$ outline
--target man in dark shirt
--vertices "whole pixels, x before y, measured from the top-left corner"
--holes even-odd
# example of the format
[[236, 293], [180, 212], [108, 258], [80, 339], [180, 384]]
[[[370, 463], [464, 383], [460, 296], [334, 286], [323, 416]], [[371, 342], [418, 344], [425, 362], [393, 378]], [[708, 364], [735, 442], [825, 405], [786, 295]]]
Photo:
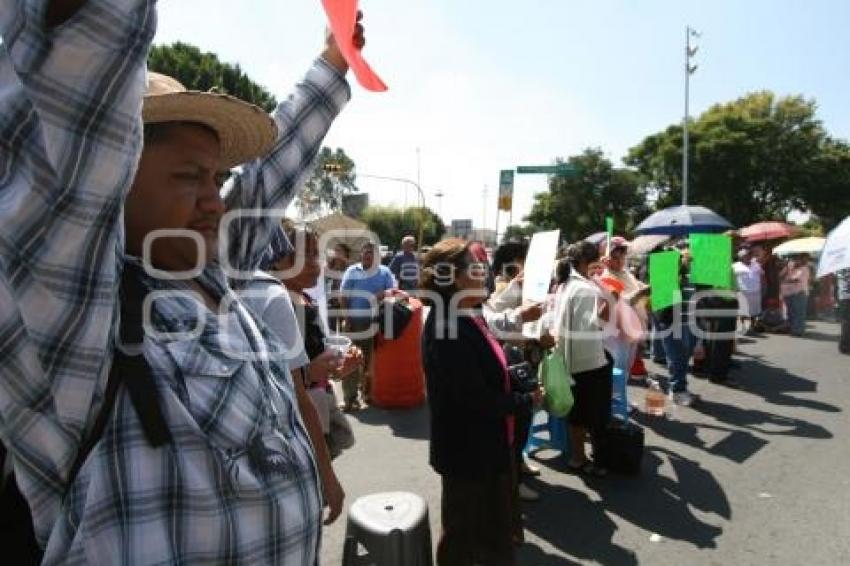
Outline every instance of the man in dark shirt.
[[415, 289], [417, 285], [419, 277], [419, 265], [415, 253], [416, 240], [413, 236], [409, 235], [403, 238], [401, 242], [401, 250], [394, 257], [389, 265], [389, 267], [399, 284], [399, 288], [406, 291]]

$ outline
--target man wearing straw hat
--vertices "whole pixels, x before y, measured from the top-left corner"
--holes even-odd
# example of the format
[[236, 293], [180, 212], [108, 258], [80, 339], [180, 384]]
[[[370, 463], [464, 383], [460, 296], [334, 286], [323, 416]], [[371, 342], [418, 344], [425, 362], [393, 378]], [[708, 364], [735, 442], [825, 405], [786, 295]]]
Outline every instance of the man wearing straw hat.
[[[291, 380], [275, 356], [280, 345], [237, 299], [230, 282], [257, 266], [278, 220], [262, 211], [284, 208], [296, 194], [330, 125], [350, 95], [344, 76], [347, 66], [332, 38], [292, 95], [269, 116], [253, 106], [227, 95], [189, 92], [169, 77], [145, 74], [145, 60], [156, 26], [155, 0], [32, 0], [0, 4], [0, 288], [0, 421], [5, 487], [19, 488], [30, 512], [38, 548], [47, 563], [264, 563], [313, 564], [317, 561], [322, 505], [313, 451], [295, 404]], [[146, 294], [144, 343], [126, 358], [142, 359], [154, 388], [145, 392], [161, 422], [156, 445], [144, 411], [137, 410], [132, 380], [118, 387], [110, 410], [103, 411], [118, 322], [118, 294], [122, 268]], [[83, 448], [99, 414], [104, 414], [104, 429], [89, 452]], [[359, 24], [352, 40], [357, 49], [365, 44]]]

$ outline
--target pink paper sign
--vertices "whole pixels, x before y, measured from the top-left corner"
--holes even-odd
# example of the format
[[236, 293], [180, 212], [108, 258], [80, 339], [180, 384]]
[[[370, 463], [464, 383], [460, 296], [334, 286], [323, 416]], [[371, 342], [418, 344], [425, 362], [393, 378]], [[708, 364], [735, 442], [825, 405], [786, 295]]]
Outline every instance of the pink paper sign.
[[353, 45], [352, 38], [354, 33], [358, 8], [358, 0], [322, 0], [322, 4], [327, 15], [332, 32], [343, 56], [350, 67], [359, 83], [366, 89], [372, 91], [386, 91], [387, 87], [363, 58], [360, 51]]

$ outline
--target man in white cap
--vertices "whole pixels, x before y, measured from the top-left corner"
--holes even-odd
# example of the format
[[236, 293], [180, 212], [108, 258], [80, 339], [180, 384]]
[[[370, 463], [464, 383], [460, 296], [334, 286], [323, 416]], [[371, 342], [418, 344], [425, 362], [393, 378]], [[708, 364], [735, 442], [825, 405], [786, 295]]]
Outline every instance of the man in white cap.
[[[296, 194], [331, 123], [350, 95], [344, 76], [347, 66], [332, 38], [295, 92], [269, 116], [251, 105], [225, 95], [187, 92], [173, 79], [152, 75], [146, 86], [145, 60], [156, 26], [155, 0], [32, 0], [0, 4], [0, 335], [0, 431], [7, 479], [25, 496], [37, 542], [46, 563], [259, 563], [313, 564], [317, 561], [322, 505], [313, 450], [296, 406], [290, 377], [275, 355], [280, 345], [243, 305], [230, 287], [240, 274], [254, 270], [278, 221], [262, 211], [284, 208]], [[118, 294], [122, 268], [147, 297], [144, 340], [140, 355], [126, 354], [147, 367], [119, 385], [97, 442], [75, 469], [104, 403], [118, 324]], [[143, 393], [148, 411], [140, 409], [134, 394], [140, 374], [154, 384]], [[352, 40], [358, 49], [365, 43], [359, 24]], [[154, 412], [161, 427], [149, 427]]]

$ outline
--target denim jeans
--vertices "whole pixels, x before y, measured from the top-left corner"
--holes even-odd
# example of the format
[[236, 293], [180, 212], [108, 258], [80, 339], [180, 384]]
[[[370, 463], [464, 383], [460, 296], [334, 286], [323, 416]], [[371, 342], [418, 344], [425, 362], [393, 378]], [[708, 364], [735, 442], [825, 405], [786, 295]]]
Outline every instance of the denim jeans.
[[630, 377], [630, 372], [636, 351], [636, 346], [624, 340], [618, 339], [606, 340], [606, 349], [613, 359], [613, 384], [612, 407], [612, 415], [623, 421], [627, 421], [629, 412], [628, 393], [627, 385]]
[[687, 375], [694, 342], [692, 334], [689, 328], [677, 319], [671, 326], [657, 320], [656, 328], [662, 335], [662, 340], [670, 375], [670, 392], [687, 392]]
[[805, 331], [808, 295], [802, 292], [784, 297], [791, 334], [797, 336], [801, 336]]
[[650, 354], [653, 361], [657, 363], [666, 364], [666, 356], [663, 345], [663, 341], [659, 336], [659, 322], [657, 318], [654, 314], [650, 314], [650, 324], [651, 328], [650, 341]]
[[726, 317], [714, 317], [705, 322], [705, 329], [710, 334], [704, 342], [706, 353], [704, 365], [706, 373], [712, 380], [725, 380], [728, 376], [735, 341], [731, 338], [721, 338], [720, 335], [727, 334], [734, 334], [736, 327], [736, 317]]

